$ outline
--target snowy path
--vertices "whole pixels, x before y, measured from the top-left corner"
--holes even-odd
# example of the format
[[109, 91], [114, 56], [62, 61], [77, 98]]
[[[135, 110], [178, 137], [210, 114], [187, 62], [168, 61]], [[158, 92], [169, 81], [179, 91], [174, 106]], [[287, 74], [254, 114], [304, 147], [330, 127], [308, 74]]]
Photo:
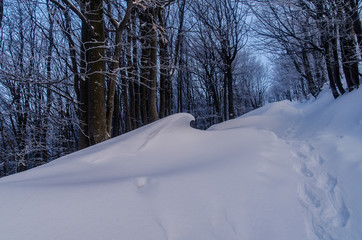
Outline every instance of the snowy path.
[[319, 134], [312, 131], [304, 132], [307, 129], [301, 123], [308, 122], [305, 112], [300, 111], [295, 118], [291, 118], [292, 120], [285, 130], [275, 129], [276, 134], [288, 144], [296, 160], [294, 168], [300, 174], [301, 178], [298, 188], [300, 203], [305, 210], [305, 224], [307, 233], [310, 239], [323, 240], [346, 239], [354, 239], [347, 227], [348, 222], [350, 219], [350, 212], [346, 203], [340, 187], [338, 177], [329, 172], [325, 162], [333, 159], [324, 159], [318, 149], [318, 147], [313, 146], [313, 139]]
[[219, 126], [213, 126], [212, 129], [225, 129], [254, 128], [269, 131], [286, 143], [288, 149], [292, 154], [295, 173], [299, 178], [298, 182], [295, 186], [299, 200], [299, 206], [303, 210], [305, 231], [309, 239], [324, 240], [349, 240], [362, 239], [362, 206], [360, 200], [362, 196], [361, 178], [362, 174], [362, 113], [356, 105], [362, 98], [362, 91], [355, 91], [335, 100], [329, 94], [323, 94], [316, 100], [312, 100], [306, 103], [293, 103], [286, 101], [270, 104], [247, 114], [238, 119], [229, 121]]
[[327, 95], [323, 95], [317, 101], [308, 103], [292, 103], [284, 101], [277, 104], [272, 104], [244, 116], [243, 122], [237, 125], [245, 127], [253, 126], [270, 131], [286, 142], [294, 157], [294, 168], [299, 176], [298, 193], [300, 204], [304, 210], [306, 231], [309, 239], [324, 240], [340, 239], [347, 240], [361, 239], [362, 233], [361, 227], [362, 215], [362, 207], [360, 201], [362, 194], [361, 180], [362, 168], [362, 150], [361, 146], [362, 122], [362, 113], [351, 106], [360, 101], [362, 97], [361, 91], [348, 94], [342, 98], [335, 100]]
[[291, 141], [289, 143], [295, 154], [297, 160], [295, 167], [297, 171], [301, 174], [302, 178], [299, 188], [300, 201], [306, 212], [306, 229], [311, 238], [311, 239], [330, 240], [334, 239], [343, 232], [344, 240], [348, 235], [347, 230], [343, 231], [349, 219], [350, 214], [340, 190], [337, 177], [332, 175], [326, 171], [323, 167], [325, 160], [321, 157], [316, 149], [312, 145], [305, 141]]

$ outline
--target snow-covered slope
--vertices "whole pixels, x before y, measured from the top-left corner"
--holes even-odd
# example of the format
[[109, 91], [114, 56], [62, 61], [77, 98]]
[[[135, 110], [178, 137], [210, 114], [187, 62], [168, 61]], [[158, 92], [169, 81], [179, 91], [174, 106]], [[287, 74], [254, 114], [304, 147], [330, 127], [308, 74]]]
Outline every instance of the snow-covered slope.
[[190, 114], [176, 114], [109, 141], [59, 159], [48, 164], [25, 172], [0, 179], [0, 237], [8, 240], [33, 239], [40, 240], [59, 239], [63, 240], [72, 239], [96, 240], [101, 239], [169, 240], [234, 239], [260, 240], [269, 239], [275, 240], [336, 239], [362, 239], [362, 233], [362, 155], [362, 90], [357, 90], [334, 101], [329, 94], [322, 95], [317, 101], [302, 103], [293, 103], [285, 101], [268, 105], [237, 119], [213, 126], [207, 131], [193, 129], [189, 125], [193, 118]]

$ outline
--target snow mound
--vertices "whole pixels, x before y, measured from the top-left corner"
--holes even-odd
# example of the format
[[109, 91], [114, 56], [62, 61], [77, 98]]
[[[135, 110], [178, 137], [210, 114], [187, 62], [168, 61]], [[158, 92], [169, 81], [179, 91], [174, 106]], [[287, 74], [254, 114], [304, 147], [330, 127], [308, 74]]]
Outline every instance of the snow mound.
[[205, 132], [190, 127], [190, 122], [195, 119], [190, 115], [183, 113], [168, 117], [119, 137], [67, 156], [32, 170], [0, 179], [0, 231], [3, 238], [12, 240], [29, 239], [45, 240], [52, 239], [108, 239], [160, 240], [241, 239], [255, 240], [266, 239], [290, 240], [321, 239], [362, 239], [362, 207], [361, 199], [362, 160], [362, 109], [358, 107], [362, 99], [362, 90], [357, 90], [334, 101], [330, 95], [322, 94], [319, 99], [305, 103], [280, 102], [267, 105], [240, 118], [213, 126]]

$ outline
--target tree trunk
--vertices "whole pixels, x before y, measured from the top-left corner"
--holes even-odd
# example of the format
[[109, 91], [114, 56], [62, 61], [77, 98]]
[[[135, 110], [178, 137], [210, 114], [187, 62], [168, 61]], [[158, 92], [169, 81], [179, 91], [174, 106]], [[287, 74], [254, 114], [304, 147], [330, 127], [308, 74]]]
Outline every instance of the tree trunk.
[[0, 0], [0, 29], [2, 25], [2, 22], [4, 11], [3, 12], [4, 8], [4, 0]]
[[333, 63], [332, 65], [333, 60], [332, 53], [331, 55], [330, 45], [328, 41], [325, 41], [324, 43], [324, 47], [326, 54], [325, 58], [326, 62], [326, 66], [331, 90], [334, 97], [334, 98], [338, 98], [339, 96], [339, 94], [336, 87], [333, 70]]
[[110, 135], [112, 132], [112, 123], [114, 107], [115, 96], [117, 80], [117, 76], [119, 71], [120, 64], [119, 64], [121, 52], [121, 33], [117, 28], [116, 32], [115, 43], [115, 47], [114, 54], [111, 61], [110, 68], [110, 74], [108, 86], [107, 101], [106, 106], [107, 133]]
[[339, 64], [339, 60], [337, 46], [337, 38], [335, 37], [333, 37], [331, 41], [332, 42], [331, 46], [332, 44], [333, 66], [333, 74], [335, 81], [336, 86], [337, 86], [339, 91], [341, 94], [342, 96], [345, 92], [341, 80], [340, 68]]
[[128, 82], [129, 82], [126, 75], [126, 71], [125, 70], [121, 70], [122, 88], [122, 99], [123, 105], [122, 103], [123, 109], [123, 118], [125, 122], [125, 127], [123, 133], [129, 132], [131, 129], [131, 122], [129, 105], [128, 90]]
[[[362, 25], [361, 20], [359, 14], [359, 9], [357, 5], [355, 0], [344, 0], [344, 3], [345, 9], [350, 16], [351, 19], [353, 24], [353, 28], [356, 35], [360, 51], [361, 55], [362, 53]], [[348, 6], [349, 4], [350, 8]]]
[[[132, 33], [129, 32], [127, 37], [128, 45], [129, 45], [127, 49], [127, 59], [128, 67], [127, 65], [128, 81], [129, 85], [128, 89], [129, 101], [129, 106], [130, 122], [131, 120], [130, 126], [130, 130], [136, 129], [137, 128], [136, 107], [135, 85], [137, 80], [136, 75], [135, 63], [132, 60], [132, 44], [133, 40]], [[133, 50], [136, 51], [136, 49]]]
[[231, 62], [228, 62], [227, 65], [227, 69], [226, 73], [228, 92], [228, 105], [229, 119], [233, 119], [235, 118], [234, 107], [234, 101], [233, 86], [233, 82], [232, 69]]
[[134, 94], [135, 100], [134, 98], [135, 112], [135, 119], [134, 119], [136, 127], [134, 128], [139, 128], [141, 125], [141, 116], [140, 91], [140, 84], [139, 77], [137, 69], [138, 69], [138, 56], [136, 48], [137, 44], [137, 41], [135, 37], [131, 39], [133, 40], [132, 41], [133, 50], [132, 59], [133, 57], [132, 66], [133, 67], [132, 71], [134, 90]]
[[167, 87], [167, 83], [165, 83], [169, 81], [169, 74], [168, 68], [169, 64], [168, 59], [168, 50], [167, 52], [168, 45], [167, 41], [168, 40], [164, 41], [161, 39], [159, 40], [160, 44], [160, 89], [159, 87], [160, 102], [159, 117], [163, 119], [166, 115], [166, 105]]
[[[85, 47], [86, 71], [88, 110], [87, 118], [88, 120], [88, 133], [91, 146], [92, 145], [102, 142], [109, 138], [107, 130], [105, 104], [106, 106], [105, 91], [106, 87], [105, 82], [105, 60], [104, 62], [105, 52], [104, 48], [105, 40], [104, 30], [103, 7], [103, 0], [93, 0], [91, 1], [86, 1], [86, 16], [89, 21], [89, 23], [93, 29], [90, 29], [89, 25], [83, 21], [83, 24], [87, 24], [87, 30], [85, 34], [83, 43]], [[94, 30], [95, 36], [92, 30]]]
[[121, 105], [120, 100], [120, 91], [119, 87], [116, 87], [116, 89], [114, 97], [114, 107], [112, 125], [112, 137], [115, 137], [120, 135], [121, 131], [121, 120], [122, 118], [120, 110]]
[[[177, 112], [183, 112], [183, 78], [182, 74], [184, 74], [180, 71], [179, 70], [177, 77], [177, 108]], [[182, 58], [180, 58], [180, 64], [182, 64]]]
[[[88, 113], [88, 85], [85, 78], [80, 80], [79, 85], [79, 99], [78, 114], [80, 129], [80, 133], [78, 147], [79, 149], [83, 149], [89, 146], [90, 145], [89, 141], [88, 132], [88, 117], [87, 119]], [[86, 67], [85, 50], [84, 45], [81, 45], [81, 62], [80, 66], [81, 70], [80, 70], [82, 75], [84, 76], [86, 71]], [[84, 30], [86, 26], [82, 26], [82, 42], [84, 42], [86, 38], [85, 35], [88, 33]]]
[[[341, 24], [340, 44], [342, 57], [342, 64], [344, 73], [349, 91], [351, 91], [355, 88], [358, 88], [359, 84], [359, 78], [358, 57], [357, 48], [355, 40], [355, 36], [353, 32], [352, 19], [346, 14], [340, 17], [343, 19], [343, 24]], [[345, 11], [349, 7], [345, 6]], [[340, 11], [342, 14], [342, 6]]]
[[227, 79], [226, 74], [224, 74], [223, 92], [224, 108], [224, 121], [228, 120], [228, 98], [227, 95], [228, 97]]
[[[148, 24], [152, 24], [151, 31], [150, 42], [150, 76], [149, 74], [150, 87], [149, 92], [150, 90], [149, 97], [149, 122], [153, 122], [157, 120], [158, 120], [157, 101], [157, 44], [157, 32], [156, 28], [153, 24], [156, 24], [151, 22]], [[154, 8], [151, 10], [153, 22], [156, 18], [158, 14], [158, 8]]]
[[[44, 120], [42, 134], [41, 138], [42, 140], [43, 150], [41, 156], [42, 154], [42, 159], [44, 163], [48, 162], [47, 135], [48, 130], [49, 126], [49, 120], [50, 116], [49, 115], [51, 104], [52, 94], [51, 96], [50, 84], [46, 90], [46, 100], [45, 113], [48, 115], [44, 117]], [[47, 54], [47, 67], [47, 82], [50, 83], [51, 79], [52, 54], [54, 43], [53, 31], [54, 21], [52, 18], [50, 11], [49, 0], [47, 2], [47, 7], [49, 23], [49, 31], [48, 29], [49, 42]]]
[[149, 123], [148, 118], [148, 90], [149, 86], [150, 66], [150, 53], [151, 47], [149, 39], [149, 33], [151, 29], [150, 23], [149, 16], [145, 15], [145, 13], [141, 13], [140, 19], [141, 23], [141, 43], [142, 47], [141, 64], [141, 79], [140, 84], [141, 112], [142, 124], [145, 125]]
[[305, 72], [305, 78], [307, 81], [308, 85], [308, 89], [312, 96], [316, 98], [318, 96], [319, 92], [314, 80], [313, 77], [307, 53], [305, 49], [303, 49], [302, 52], [303, 60], [303, 64]]
[[[121, 36], [123, 31], [126, 27], [126, 24], [131, 16], [131, 12], [133, 7], [133, 0], [127, 0], [127, 7], [126, 12], [122, 21], [118, 23], [113, 17], [109, 17], [111, 22], [115, 28], [116, 33], [115, 40], [115, 48], [113, 56], [112, 56], [110, 69], [111, 71], [111, 75], [109, 79], [107, 98], [106, 107], [106, 115], [107, 133], [109, 137], [112, 133], [112, 122], [114, 117], [113, 113], [114, 109], [114, 100], [116, 88], [117, 78], [120, 66], [121, 46]], [[111, 12], [111, 6], [109, 3], [108, 7], [109, 12]], [[128, 101], [127, 106], [128, 108]], [[123, 77], [126, 78], [126, 76]], [[129, 118], [129, 113], [128, 116]]]

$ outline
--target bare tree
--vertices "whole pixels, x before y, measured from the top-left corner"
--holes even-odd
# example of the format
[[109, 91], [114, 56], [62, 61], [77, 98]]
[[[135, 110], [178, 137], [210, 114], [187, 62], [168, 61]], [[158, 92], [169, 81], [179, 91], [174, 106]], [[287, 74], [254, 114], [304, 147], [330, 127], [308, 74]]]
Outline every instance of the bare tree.
[[[327, 72], [331, 90], [335, 98], [346, 91], [342, 83], [342, 75], [346, 79], [349, 90], [359, 87], [358, 75], [359, 75], [356, 39], [360, 21], [356, 19], [357, 15], [355, 11], [356, 7], [354, 1], [312, 1], [296, 0], [287, 2], [285, 1], [279, 1], [259, 0], [249, 4], [258, 20], [259, 35], [263, 37], [265, 41], [272, 41], [274, 47], [281, 47], [289, 55], [297, 70], [307, 83], [309, 93], [316, 97], [320, 91], [325, 79], [323, 72], [319, 67], [313, 67], [313, 62], [321, 61], [325, 63], [325, 71]], [[357, 32], [353, 29], [357, 26]]]
[[234, 93], [233, 86], [234, 82], [233, 77], [233, 63], [238, 53], [245, 45], [247, 40], [246, 35], [248, 31], [248, 26], [246, 23], [248, 12], [246, 7], [238, 1], [226, 0], [217, 1], [203, 0], [194, 2], [193, 12], [196, 19], [202, 23], [202, 27], [209, 36], [208, 40], [217, 51], [222, 63], [220, 67], [224, 74], [224, 119], [235, 118], [234, 101]]

